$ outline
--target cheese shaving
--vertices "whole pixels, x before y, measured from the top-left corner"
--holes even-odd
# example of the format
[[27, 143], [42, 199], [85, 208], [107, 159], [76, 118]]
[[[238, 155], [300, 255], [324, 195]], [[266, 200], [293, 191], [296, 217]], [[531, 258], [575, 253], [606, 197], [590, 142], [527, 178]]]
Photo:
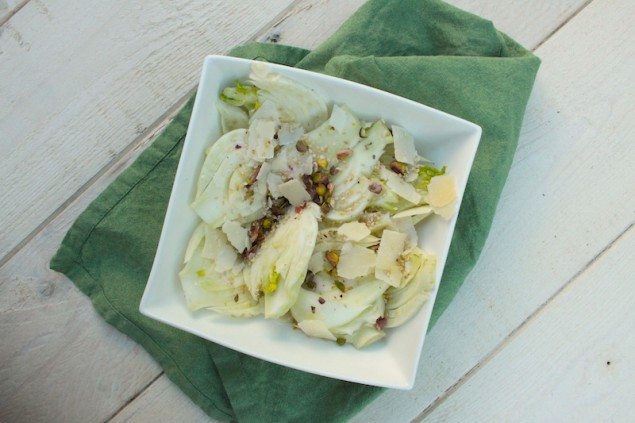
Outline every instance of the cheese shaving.
[[376, 262], [376, 254], [371, 250], [367, 248], [349, 243], [345, 243], [341, 251], [337, 268], [337, 272], [339, 276], [348, 279], [353, 279], [359, 277], [365, 276], [370, 273]]
[[413, 165], [416, 163], [418, 157], [413, 138], [405, 129], [395, 125], [392, 126], [392, 131], [394, 143], [394, 151], [396, 160], [405, 163]]
[[394, 265], [401, 254], [403, 252], [407, 235], [399, 232], [384, 229], [377, 254], [377, 261], [376, 265], [378, 269], [388, 270]]
[[271, 101], [265, 100], [255, 113], [251, 116], [251, 120], [261, 119], [266, 120], [271, 120], [275, 122], [273, 123], [280, 121], [280, 114], [275, 104]]
[[278, 189], [281, 194], [288, 199], [291, 204], [295, 206], [303, 203], [310, 200], [311, 197], [306, 190], [303, 183], [296, 179], [293, 179], [278, 185]]
[[356, 241], [354, 242], [360, 241], [370, 235], [370, 229], [364, 223], [358, 222], [350, 222], [341, 225], [338, 229], [338, 234], [343, 235], [347, 240]]
[[431, 178], [428, 188], [427, 202], [432, 206], [438, 208], [446, 206], [456, 200], [457, 195], [456, 190], [456, 181], [454, 175], [439, 175]]
[[248, 149], [251, 156], [258, 161], [263, 161], [274, 157], [274, 150], [276, 143], [274, 139], [275, 131], [275, 124], [273, 120], [256, 119], [252, 121], [248, 133]]
[[222, 227], [222, 231], [226, 234], [227, 238], [230, 243], [239, 253], [250, 247], [250, 243], [248, 235], [248, 230], [235, 221], [226, 221]]
[[278, 132], [278, 141], [280, 145], [284, 146], [291, 145], [295, 145], [300, 138], [304, 135], [304, 130], [301, 126], [297, 125], [293, 125], [288, 123], [282, 123], [280, 128]]
[[403, 217], [399, 218], [393, 218], [393, 222], [395, 227], [398, 231], [407, 234], [407, 246], [412, 247], [417, 246], [418, 242], [418, 235], [414, 226], [412, 217]]
[[421, 200], [421, 196], [414, 187], [406, 182], [393, 172], [382, 166], [380, 173], [381, 177], [386, 180], [386, 183], [389, 189], [399, 196], [414, 204], [418, 204]]
[[215, 271], [219, 273], [226, 272], [233, 268], [234, 265], [238, 256], [235, 250], [231, 246], [227, 245], [223, 245], [218, 251], [215, 257]]
[[349, 120], [344, 110], [338, 105], [334, 105], [332, 111], [329, 121], [330, 125], [338, 132], [341, 133], [346, 126]]

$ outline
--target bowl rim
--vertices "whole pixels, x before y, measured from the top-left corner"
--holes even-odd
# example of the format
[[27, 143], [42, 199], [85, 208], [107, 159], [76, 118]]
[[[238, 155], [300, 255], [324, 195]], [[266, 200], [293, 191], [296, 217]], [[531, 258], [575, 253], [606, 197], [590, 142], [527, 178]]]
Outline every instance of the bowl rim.
[[[423, 333], [418, 337], [417, 348], [414, 362], [406, 383], [374, 383], [362, 378], [350, 377], [339, 378], [331, 373], [299, 366], [271, 357], [256, 355], [251, 351], [229, 343], [200, 330], [170, 319], [160, 313], [150, 303], [150, 284], [156, 277], [157, 260], [165, 244], [167, 235], [165, 227], [175, 209], [176, 195], [176, 182], [181, 178], [185, 167], [184, 162], [188, 159], [185, 154], [187, 146], [191, 143], [192, 133], [191, 129], [201, 106], [202, 99], [205, 94], [203, 90], [203, 81], [210, 66], [216, 61], [223, 62], [246, 64], [263, 63], [274, 73], [278, 69], [283, 69], [287, 72], [300, 74], [323, 83], [328, 84], [335, 82], [339, 84], [344, 83], [356, 89], [398, 101], [409, 107], [414, 107], [426, 112], [439, 115], [468, 127], [474, 131], [474, 153], [470, 155], [465, 167], [467, 174], [465, 183], [461, 188], [457, 203], [457, 211], [449, 223], [448, 233], [450, 240], [444, 253], [445, 259], [440, 274], [444, 272], [451, 241], [455, 230], [455, 226], [467, 183], [482, 136], [482, 128], [475, 123], [432, 107], [386, 91], [356, 82], [321, 73], [280, 64], [220, 55], [207, 55], [204, 60], [195, 99], [183, 145], [183, 149], [179, 159], [173, 185], [168, 203], [160, 236], [152, 266], [139, 306], [139, 311], [143, 315], [236, 351], [267, 361], [287, 367], [323, 376], [352, 382], [405, 390], [409, 390], [413, 387], [423, 345], [430, 322], [430, 318], [441, 280], [441, 275], [436, 282], [432, 293], [427, 301], [431, 303], [429, 309]], [[326, 98], [327, 103], [334, 103], [332, 99]]]

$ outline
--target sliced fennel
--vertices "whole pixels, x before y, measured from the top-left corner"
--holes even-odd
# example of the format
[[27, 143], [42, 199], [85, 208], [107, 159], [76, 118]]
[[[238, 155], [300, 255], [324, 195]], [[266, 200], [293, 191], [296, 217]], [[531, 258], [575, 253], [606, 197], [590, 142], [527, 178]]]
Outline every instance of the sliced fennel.
[[192, 207], [202, 220], [194, 230], [184, 253], [183, 269], [179, 274], [187, 306], [191, 310], [205, 309], [228, 316], [244, 318], [259, 316], [290, 320], [307, 336], [363, 348], [386, 336], [386, 329], [401, 325], [417, 313], [428, 299], [436, 283], [436, 257], [418, 248], [420, 240], [415, 226], [424, 219], [450, 218], [455, 212], [457, 196], [454, 177], [422, 158], [415, 148], [415, 140], [403, 127], [389, 126], [383, 121], [362, 122], [344, 105], [333, 105], [329, 111], [326, 102], [314, 91], [278, 74], [269, 72], [265, 64], [254, 66], [247, 81], [237, 81], [222, 91], [218, 104], [223, 135], [208, 148], [198, 179]]

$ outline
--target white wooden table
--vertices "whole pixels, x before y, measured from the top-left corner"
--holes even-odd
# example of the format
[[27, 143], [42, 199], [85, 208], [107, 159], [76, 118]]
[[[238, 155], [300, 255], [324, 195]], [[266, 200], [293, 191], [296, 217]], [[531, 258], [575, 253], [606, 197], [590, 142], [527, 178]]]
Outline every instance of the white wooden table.
[[[479, 262], [426, 341], [415, 388], [410, 392], [388, 391], [354, 418], [355, 422], [454, 421], [635, 421], [635, 68], [635, 0], [451, 0], [453, 4], [484, 16], [532, 50], [543, 60], [526, 115], [518, 149], [488, 241]], [[195, 88], [203, 55], [225, 52], [232, 46], [250, 39], [269, 40], [310, 48], [325, 40], [363, 1], [305, 0], [232, 1], [0, 0], [0, 421], [58, 422], [115, 421], [206, 421], [210, 420], [167, 380], [156, 363], [135, 343], [106, 324], [68, 279], [47, 269], [49, 260], [77, 215], [146, 147]]]

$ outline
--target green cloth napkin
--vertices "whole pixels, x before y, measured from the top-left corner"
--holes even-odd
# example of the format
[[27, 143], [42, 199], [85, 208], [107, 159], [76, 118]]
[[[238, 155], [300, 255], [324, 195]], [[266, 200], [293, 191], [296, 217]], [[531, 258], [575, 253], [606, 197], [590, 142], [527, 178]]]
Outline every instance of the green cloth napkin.
[[[231, 50], [232, 55], [295, 66], [352, 80], [400, 95], [475, 122], [483, 128], [482, 139], [468, 183], [432, 318], [434, 323], [454, 296], [478, 258], [490, 227], [500, 193], [513, 158], [525, 108], [539, 64], [536, 57], [493, 27], [492, 23], [436, 0], [383, 1], [373, 0], [364, 5], [330, 39], [313, 51], [279, 45], [251, 43]], [[348, 419], [384, 390], [378, 388], [321, 377], [265, 362], [222, 347], [144, 317], [137, 310], [152, 264], [192, 105], [191, 99], [153, 144], [84, 211], [69, 231], [51, 263], [51, 268], [67, 275], [92, 301], [96, 309], [107, 321], [142, 345], [160, 364], [168, 377], [212, 418], [245, 422], [340, 421]]]

